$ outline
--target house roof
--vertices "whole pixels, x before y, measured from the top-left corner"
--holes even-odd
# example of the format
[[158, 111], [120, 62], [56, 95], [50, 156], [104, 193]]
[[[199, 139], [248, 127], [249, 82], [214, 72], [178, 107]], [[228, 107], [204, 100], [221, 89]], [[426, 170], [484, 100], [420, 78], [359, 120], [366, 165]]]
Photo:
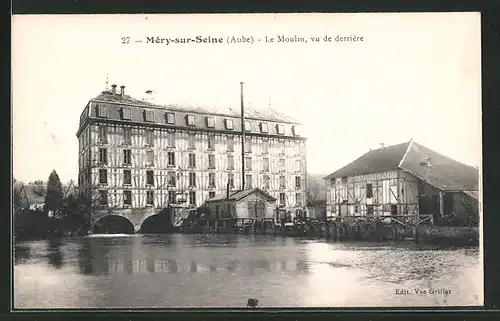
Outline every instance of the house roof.
[[454, 160], [415, 142], [412, 142], [408, 149], [406, 156], [402, 160], [399, 167], [403, 170], [444, 191], [469, 191], [478, 190], [479, 177], [479, 173], [477, 169]]
[[[20, 193], [22, 205], [26, 207], [32, 204], [45, 204], [45, 197], [47, 193], [47, 188], [46, 184], [25, 184], [18, 182], [14, 182], [14, 190], [19, 193]], [[62, 188], [63, 193], [63, 197], [67, 197], [71, 195], [76, 195], [76, 189], [74, 185], [69, 186], [63, 185]]]
[[252, 189], [242, 190], [230, 192], [229, 198], [227, 198], [226, 194], [221, 194], [214, 197], [206, 201], [207, 202], [228, 201], [226, 200], [234, 201], [238, 201], [248, 196], [253, 193], [261, 193], [263, 196], [272, 201], [275, 201], [276, 199], [268, 193], [258, 188], [254, 188]]
[[478, 170], [471, 166], [466, 165], [434, 151], [411, 140], [412, 141], [370, 151], [346, 166], [327, 176], [325, 179], [329, 179], [350, 176], [379, 172], [383, 171], [401, 169], [438, 188], [444, 191], [461, 191], [465, 190], [472, 191], [478, 189]]
[[399, 144], [385, 147], [379, 149], [371, 150], [352, 162], [329, 175], [325, 179], [337, 178], [351, 176], [398, 169], [399, 164], [409, 146], [410, 142], [406, 142]]

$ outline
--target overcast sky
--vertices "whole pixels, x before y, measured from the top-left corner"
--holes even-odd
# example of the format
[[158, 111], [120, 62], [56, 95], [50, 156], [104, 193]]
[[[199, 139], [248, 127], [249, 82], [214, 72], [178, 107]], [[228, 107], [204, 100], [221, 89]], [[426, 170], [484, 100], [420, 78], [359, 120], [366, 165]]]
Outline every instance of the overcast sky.
[[[158, 102], [239, 108], [241, 80], [245, 82], [245, 104], [266, 109], [270, 103], [273, 108], [302, 121], [307, 139], [309, 173], [329, 174], [382, 143], [389, 145], [408, 141], [412, 138], [419, 143], [464, 163], [475, 166], [481, 163], [480, 104], [480, 15], [473, 13], [449, 14], [386, 14], [286, 15], [142, 16], [14, 16], [13, 21], [13, 169], [15, 178], [27, 182], [39, 179], [46, 180], [52, 168], [57, 171], [62, 181], [77, 180], [78, 162], [78, 141], [75, 135], [81, 113], [88, 101], [105, 89], [107, 74], [110, 84], [125, 85], [127, 93], [141, 97], [146, 89], [154, 89]], [[199, 35], [216, 37], [239, 36], [253, 36], [255, 44], [146, 44], [146, 37], [194, 37]], [[363, 37], [364, 42], [348, 43], [312, 43], [310, 37], [354, 35]], [[275, 37], [279, 34], [303, 36], [309, 43], [264, 43], [265, 36]], [[125, 35], [144, 43], [120, 44]]]

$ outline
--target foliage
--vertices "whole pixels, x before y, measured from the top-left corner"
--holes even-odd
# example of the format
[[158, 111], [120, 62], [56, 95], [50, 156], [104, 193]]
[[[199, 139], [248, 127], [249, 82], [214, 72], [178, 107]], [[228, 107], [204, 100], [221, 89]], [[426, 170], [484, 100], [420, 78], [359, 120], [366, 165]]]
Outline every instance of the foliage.
[[47, 193], [45, 199], [45, 205], [47, 210], [52, 210], [56, 215], [60, 210], [63, 205], [63, 195], [62, 186], [58, 175], [54, 169], [50, 175], [48, 180], [47, 187]]

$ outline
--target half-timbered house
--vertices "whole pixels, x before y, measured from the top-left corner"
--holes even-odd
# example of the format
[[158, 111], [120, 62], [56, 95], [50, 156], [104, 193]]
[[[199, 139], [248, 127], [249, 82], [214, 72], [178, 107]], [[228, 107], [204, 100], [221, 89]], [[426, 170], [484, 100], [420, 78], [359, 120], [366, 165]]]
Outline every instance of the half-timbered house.
[[479, 210], [478, 195], [479, 172], [476, 168], [463, 164], [429, 149], [412, 140], [405, 143], [371, 150], [351, 163], [325, 177], [327, 188], [327, 216], [380, 215], [433, 214], [435, 222], [452, 219], [466, 221], [471, 219], [477, 222]]
[[[260, 188], [279, 200], [278, 205], [292, 212], [305, 207], [306, 171], [306, 140], [301, 133], [301, 123], [271, 109], [258, 110], [247, 107], [245, 111], [245, 139], [244, 146], [245, 168], [243, 173], [242, 166], [242, 125], [238, 107], [227, 110], [159, 104], [151, 100], [135, 98], [125, 94], [125, 87], [121, 85], [119, 93], [114, 84], [111, 90], [106, 90], [88, 102], [81, 115], [77, 136], [79, 140], [79, 186], [91, 187], [98, 191], [100, 206], [106, 208], [107, 213], [125, 209], [166, 208], [170, 204], [183, 202], [192, 207], [199, 207], [208, 199], [225, 192], [227, 182], [232, 190]], [[242, 175], [245, 175], [245, 186], [241, 186]]]

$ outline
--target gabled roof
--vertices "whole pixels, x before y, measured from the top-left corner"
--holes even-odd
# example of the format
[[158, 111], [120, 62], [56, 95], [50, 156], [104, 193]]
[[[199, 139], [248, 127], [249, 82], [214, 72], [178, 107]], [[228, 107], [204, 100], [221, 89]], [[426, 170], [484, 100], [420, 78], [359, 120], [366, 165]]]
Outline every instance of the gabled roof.
[[401, 169], [434, 186], [444, 191], [473, 191], [478, 190], [478, 186], [479, 174], [477, 169], [454, 160], [413, 141], [370, 151], [346, 166], [324, 178], [328, 179], [359, 175], [378, 172]]
[[477, 169], [454, 160], [415, 142], [411, 143], [405, 156], [402, 160], [399, 167], [403, 170], [444, 191], [471, 191], [478, 190], [479, 177], [479, 173]]
[[324, 178], [327, 179], [338, 178], [385, 171], [397, 169], [410, 143], [409, 142], [399, 144], [385, 147], [379, 149], [371, 150], [352, 162], [331, 174]]
[[230, 192], [229, 198], [228, 199], [226, 193], [218, 195], [206, 201], [207, 202], [213, 202], [230, 200], [231, 201], [239, 201], [253, 193], [259, 193], [263, 195], [263, 196], [271, 201], [275, 201], [277, 199], [272, 196], [266, 192], [258, 188], [252, 188], [254, 189], [250, 189], [237, 191]]

